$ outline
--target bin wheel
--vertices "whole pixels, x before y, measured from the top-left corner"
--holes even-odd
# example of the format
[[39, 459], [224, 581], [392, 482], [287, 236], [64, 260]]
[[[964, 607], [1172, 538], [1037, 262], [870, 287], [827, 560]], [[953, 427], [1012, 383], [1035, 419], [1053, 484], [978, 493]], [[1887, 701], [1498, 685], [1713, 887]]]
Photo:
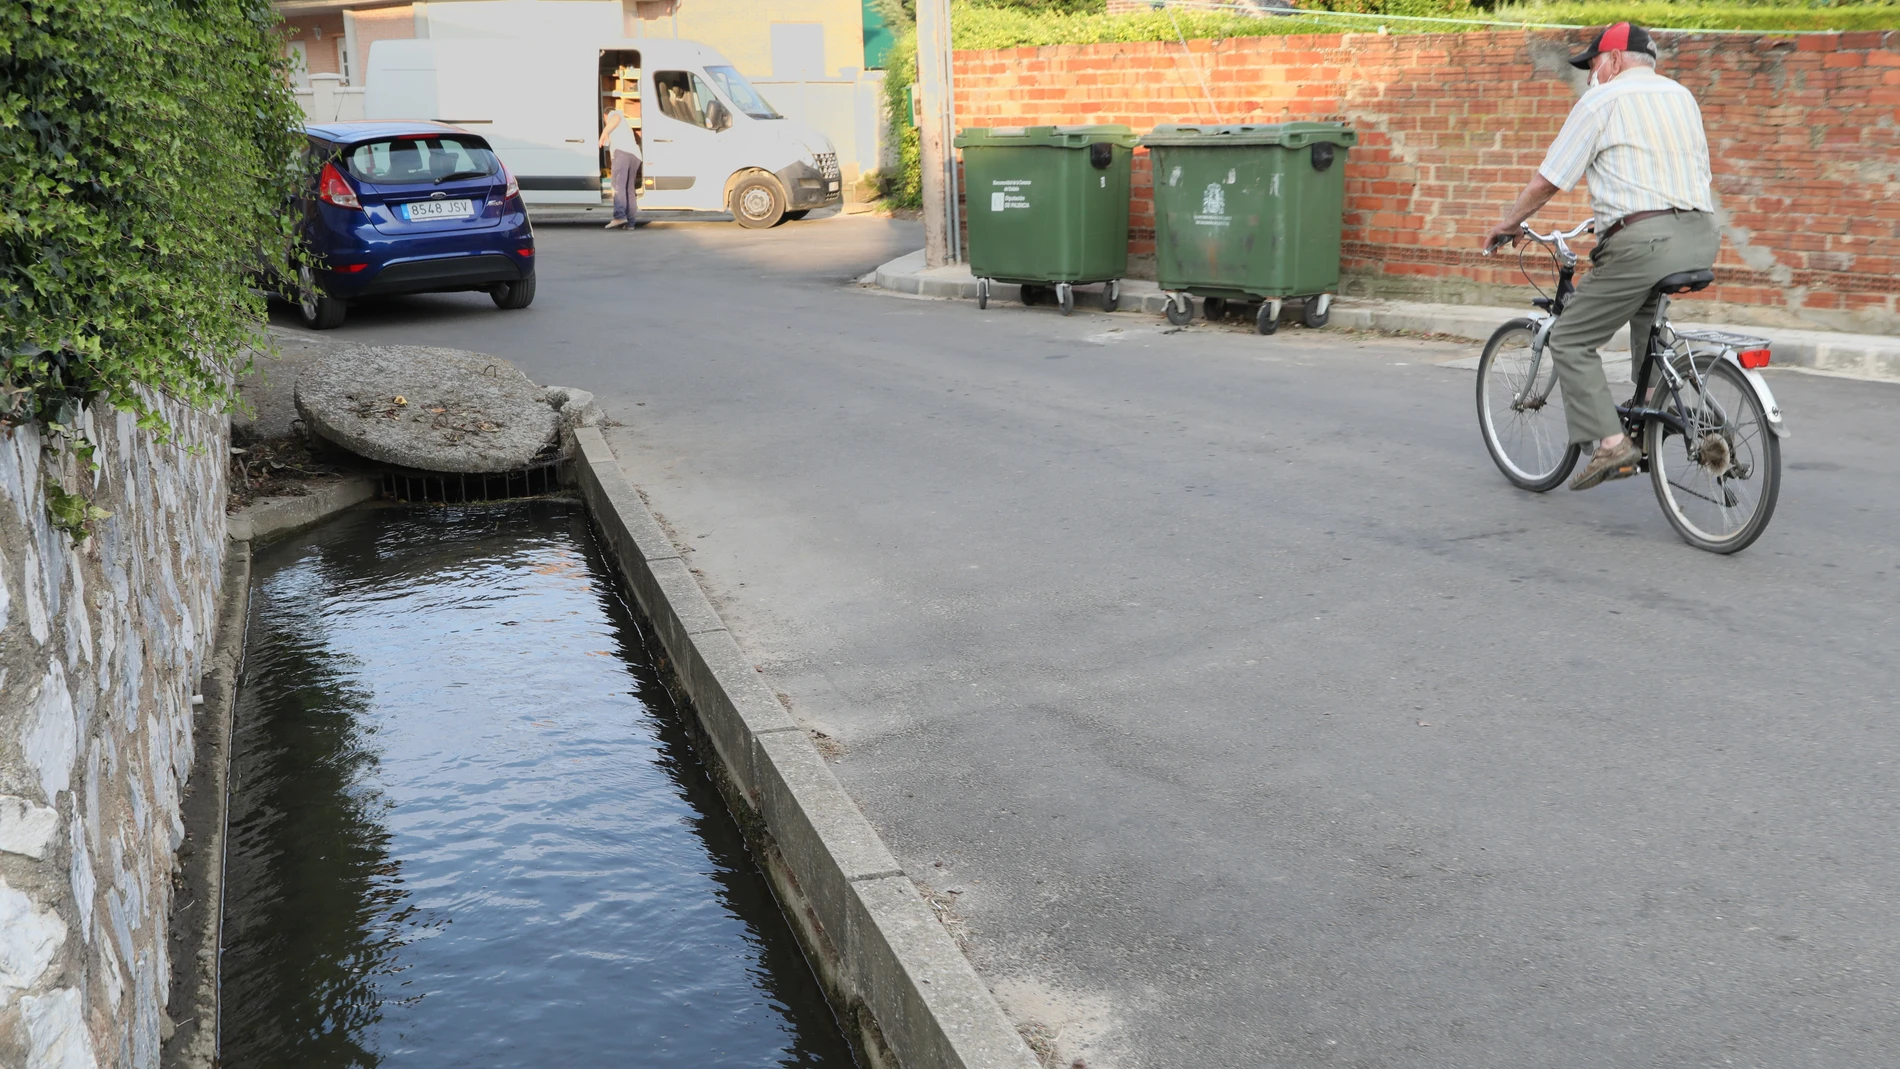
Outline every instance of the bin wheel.
[[979, 310], [986, 309], [989, 302], [991, 286], [990, 280], [986, 278], [977, 279], [977, 295], [976, 299]]
[[1210, 322], [1220, 321], [1228, 314], [1228, 303], [1226, 299], [1217, 297], [1208, 297], [1202, 301], [1202, 312], [1203, 318]]
[[1271, 335], [1277, 332], [1280, 307], [1277, 301], [1267, 300], [1261, 302], [1257, 311], [1255, 324], [1257, 333], [1261, 335]]
[[1330, 319], [1330, 302], [1320, 295], [1303, 301], [1301, 317], [1303, 326], [1314, 329], [1326, 327]]
[[1185, 326], [1191, 321], [1193, 313], [1192, 298], [1185, 294], [1167, 294], [1166, 319], [1175, 326]]
[[1101, 296], [1101, 306], [1104, 312], [1113, 312], [1118, 308], [1120, 295], [1119, 280], [1110, 280], [1104, 285]]
[[1066, 282], [1055, 285], [1056, 303], [1062, 315], [1067, 316], [1072, 314], [1074, 309], [1074, 297], [1072, 285]]
[[1020, 286], [1020, 302], [1025, 306], [1033, 306], [1041, 300], [1043, 287], [1031, 284], [1025, 283]]

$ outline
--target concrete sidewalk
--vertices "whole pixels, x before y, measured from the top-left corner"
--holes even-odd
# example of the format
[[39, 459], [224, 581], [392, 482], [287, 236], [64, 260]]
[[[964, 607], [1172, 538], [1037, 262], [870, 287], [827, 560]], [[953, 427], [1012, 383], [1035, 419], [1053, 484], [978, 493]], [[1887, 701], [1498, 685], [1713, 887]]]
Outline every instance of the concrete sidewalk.
[[[1799, 329], [1682, 322], [1682, 328], [1713, 329], [1770, 338], [1776, 364], [1877, 381], [1900, 382], [1900, 337]], [[1331, 326], [1444, 335], [1483, 341], [1501, 324], [1526, 313], [1529, 290], [1524, 308], [1419, 303], [1339, 297], [1331, 307]], [[859, 281], [895, 292], [942, 299], [976, 299], [977, 283], [966, 263], [926, 270], [922, 250], [889, 261]], [[1119, 311], [1164, 315], [1167, 300], [1154, 282], [1130, 279], [1122, 281]], [[1021, 299], [1018, 285], [993, 284], [991, 300], [1017, 302]], [[1097, 308], [1099, 286], [1089, 285], [1077, 296], [1077, 307]], [[1605, 348], [1626, 351], [1629, 347], [1627, 327]]]

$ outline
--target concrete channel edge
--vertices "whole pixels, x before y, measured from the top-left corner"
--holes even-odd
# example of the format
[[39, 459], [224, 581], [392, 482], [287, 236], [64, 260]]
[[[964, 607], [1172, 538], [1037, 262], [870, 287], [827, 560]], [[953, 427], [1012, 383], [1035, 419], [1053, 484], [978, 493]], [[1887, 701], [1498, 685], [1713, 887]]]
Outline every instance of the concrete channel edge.
[[218, 1064], [220, 1024], [219, 957], [221, 938], [229, 764], [235, 700], [243, 662], [252, 560], [249, 541], [230, 541], [224, 565], [215, 637], [199, 687], [202, 702], [193, 717], [194, 758], [181, 815], [187, 833], [180, 863], [181, 885], [176, 891], [167, 935], [173, 968], [167, 1015], [172, 1023], [159, 1059], [162, 1069], [211, 1069]]
[[222, 933], [230, 756], [236, 699], [244, 659], [254, 544], [310, 526], [378, 495], [378, 482], [369, 476], [351, 476], [315, 487], [308, 495], [259, 500], [227, 518], [227, 544], [215, 638], [199, 685], [202, 702], [194, 718], [194, 755], [182, 815], [189, 852], [181, 849], [182, 905], [176, 900], [168, 924], [173, 973], [167, 1013], [171, 1026], [160, 1055], [160, 1069], [213, 1069], [218, 1064], [221, 1007], [219, 962]]
[[584, 426], [576, 431], [575, 477], [611, 561], [647, 618], [719, 764], [718, 775], [741, 823], [763, 833], [767, 874], [783, 895], [802, 943], [862, 1053], [875, 1065], [894, 1062], [894, 1069], [1037, 1069], [1040, 1064], [980, 977], [801, 729], [758, 677], [667, 534], [647, 508], [598, 429]]

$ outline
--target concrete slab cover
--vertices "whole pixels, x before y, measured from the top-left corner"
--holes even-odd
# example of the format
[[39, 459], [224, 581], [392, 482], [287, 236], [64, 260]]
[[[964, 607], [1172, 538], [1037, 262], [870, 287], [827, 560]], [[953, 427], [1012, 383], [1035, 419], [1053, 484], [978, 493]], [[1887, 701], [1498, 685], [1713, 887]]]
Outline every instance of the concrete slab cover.
[[427, 471], [468, 473], [503, 472], [526, 468], [556, 437], [559, 416], [544, 392], [504, 359], [468, 351], [422, 346], [351, 346], [308, 363], [298, 378], [294, 401], [307, 426], [325, 439], [369, 459]]

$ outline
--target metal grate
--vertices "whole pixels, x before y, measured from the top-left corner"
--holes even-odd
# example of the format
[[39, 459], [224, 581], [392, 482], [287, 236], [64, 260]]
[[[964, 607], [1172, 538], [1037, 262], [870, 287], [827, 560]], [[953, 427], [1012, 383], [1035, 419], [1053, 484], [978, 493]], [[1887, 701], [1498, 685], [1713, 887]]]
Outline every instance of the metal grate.
[[822, 152], [816, 154], [816, 160], [824, 177], [830, 180], [839, 180], [841, 173], [836, 153]]
[[394, 501], [417, 503], [461, 503], [529, 497], [557, 492], [560, 488], [559, 461], [556, 457], [513, 472], [497, 473], [446, 473], [387, 468], [382, 475], [383, 496]]

